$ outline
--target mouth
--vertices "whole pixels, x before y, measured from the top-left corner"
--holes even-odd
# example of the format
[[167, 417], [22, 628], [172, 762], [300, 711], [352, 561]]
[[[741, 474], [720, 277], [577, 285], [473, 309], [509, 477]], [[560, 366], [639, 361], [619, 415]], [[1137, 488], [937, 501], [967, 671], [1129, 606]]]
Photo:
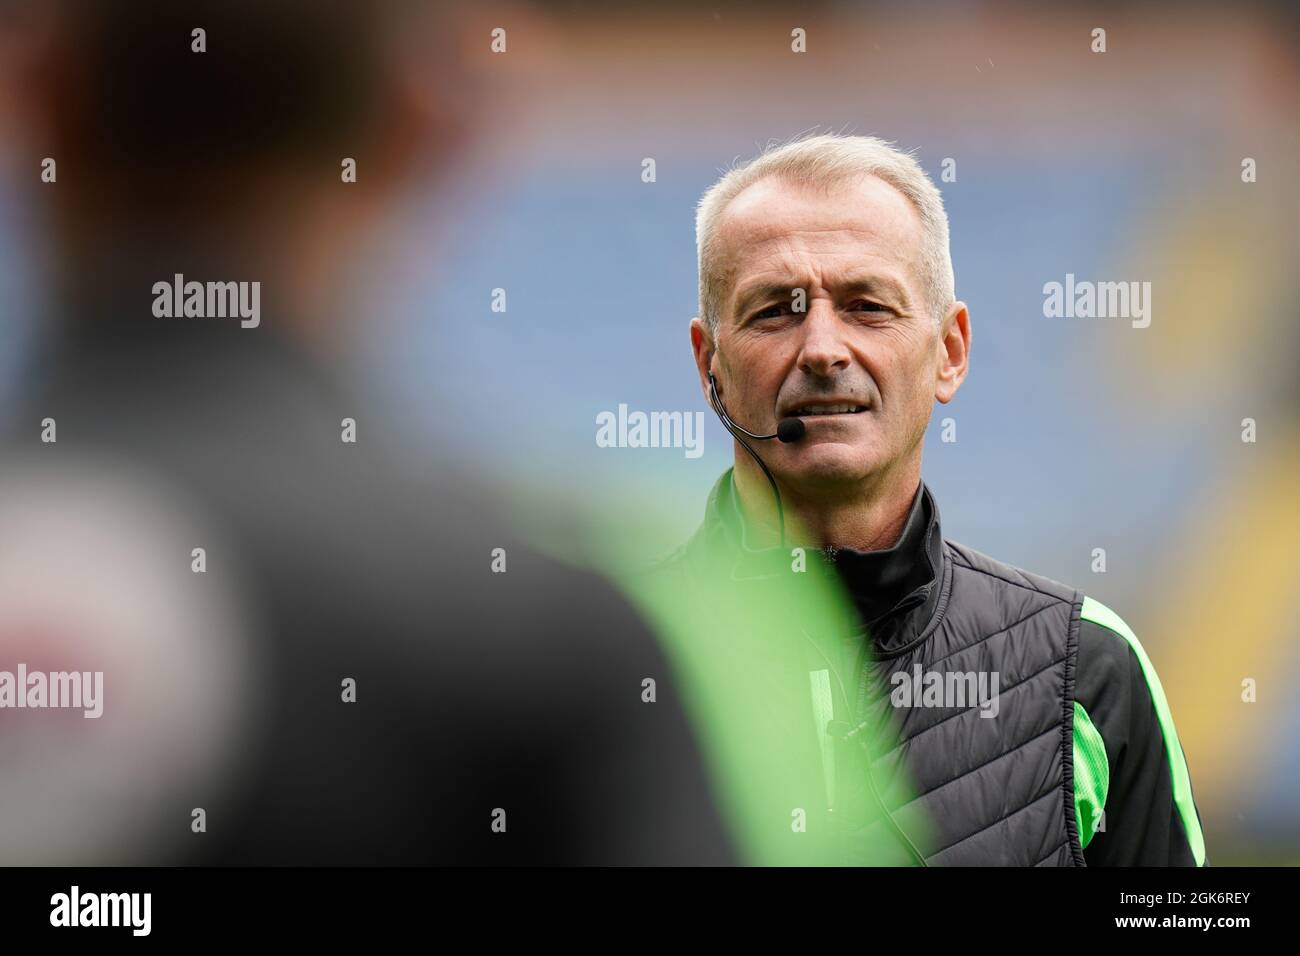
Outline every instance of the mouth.
[[868, 411], [868, 406], [846, 402], [836, 402], [832, 403], [820, 402], [815, 403], [810, 402], [794, 406], [787, 411], [785, 417], [797, 417], [802, 418], [860, 414]]

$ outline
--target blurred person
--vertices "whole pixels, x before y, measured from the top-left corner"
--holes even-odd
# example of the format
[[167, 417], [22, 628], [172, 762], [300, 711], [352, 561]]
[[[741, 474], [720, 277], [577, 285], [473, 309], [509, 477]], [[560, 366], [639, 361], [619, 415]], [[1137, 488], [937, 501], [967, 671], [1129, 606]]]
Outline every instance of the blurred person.
[[[970, 370], [971, 324], [967, 306], [956, 298], [942, 195], [912, 157], [873, 137], [822, 135], [795, 139], [731, 170], [703, 195], [697, 213], [700, 309], [689, 330], [702, 391], [735, 439], [735, 463], [714, 484], [697, 534], [645, 578], [659, 602], [673, 594], [682, 609], [663, 620], [692, 658], [702, 696], [722, 692], [730, 677], [717, 661], [756, 652], [748, 627], [754, 617], [774, 619], [757, 652], [788, 644], [787, 680], [752, 695], [803, 719], [797, 728], [754, 727], [755, 747], [804, 734], [822, 740], [823, 786], [815, 826], [853, 862], [934, 865], [1204, 865], [1208, 860], [1185, 757], [1156, 671], [1134, 633], [1116, 613], [1081, 591], [1004, 563], [942, 537], [937, 500], [921, 478], [922, 444], [934, 402], [950, 403]], [[847, 593], [853, 612], [849, 626], [809, 618], [806, 603], [782, 614], [788, 595], [833, 585]]]
[[[335, 322], [370, 321], [345, 313], [347, 266], [413, 189], [448, 173], [482, 109], [462, 46], [460, 12], [424, 3], [77, 3], [6, 8], [4, 27], [15, 171], [40, 206], [50, 264], [40, 351], [11, 417], [0, 482], [0, 671], [13, 675], [0, 723], [0, 861], [37, 864], [726, 863], [734, 860], [667, 663], [646, 628], [605, 581], [546, 560], [517, 543], [471, 476], [418, 460], [337, 373]], [[93, 717], [29, 690], [35, 675], [80, 674], [102, 714]], [[342, 158], [358, 160], [356, 183], [341, 180]], [[56, 176], [42, 182], [43, 157], [56, 160]]]

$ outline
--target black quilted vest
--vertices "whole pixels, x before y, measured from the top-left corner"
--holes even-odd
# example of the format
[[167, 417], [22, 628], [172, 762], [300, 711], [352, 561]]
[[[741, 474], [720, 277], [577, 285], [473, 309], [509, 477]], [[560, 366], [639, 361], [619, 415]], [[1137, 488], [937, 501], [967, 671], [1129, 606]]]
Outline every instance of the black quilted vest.
[[[784, 655], [788, 646], [806, 649], [800, 660], [781, 659], [788, 681], [773, 680], [763, 693], [786, 694], [812, 683], [807, 699], [789, 712], [808, 715], [807, 726], [791, 729], [789, 718], [767, 725], [767, 707], [756, 705], [741, 737], [718, 746], [756, 750], [768, 734], [788, 733], [809, 743], [807, 780], [815, 763], [826, 786], [814, 795], [809, 787], [758, 812], [775, 825], [786, 803], [808, 804], [808, 831], [820, 835], [814, 851], [792, 861], [830, 864], [1058, 866], [1085, 865], [1075, 822], [1072, 771], [1073, 672], [1077, 657], [1082, 592], [1005, 564], [942, 537], [934, 498], [924, 483], [898, 549], [885, 568], [896, 588], [901, 566], [912, 588], [867, 625], [861, 612], [835, 634], [808, 634], [799, 619], [780, 623], [781, 649], [756, 646], [748, 609], [767, 626], [790, 602], [774, 595], [792, 577], [788, 550], [747, 548], [729, 470], [714, 486], [700, 531], [656, 571], [667, 595], [689, 609], [688, 647], [725, 646], [697, 675], [703, 695], [731, 693], [725, 662], [755, 655]], [[996, 714], [988, 702], [940, 697], [899, 704], [900, 673], [955, 687], [958, 675], [997, 674]], [[779, 790], [786, 776], [745, 769], [736, 785]], [[838, 580], [832, 561], [813, 551], [808, 572]], [[813, 847], [814, 841], [790, 838], [790, 846]]]

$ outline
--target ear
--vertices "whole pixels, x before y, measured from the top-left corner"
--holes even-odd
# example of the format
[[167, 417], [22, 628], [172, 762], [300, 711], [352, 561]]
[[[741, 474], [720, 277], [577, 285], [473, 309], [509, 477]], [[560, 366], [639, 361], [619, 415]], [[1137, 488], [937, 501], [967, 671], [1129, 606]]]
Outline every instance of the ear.
[[705, 323], [698, 317], [693, 317], [690, 324], [690, 335], [692, 348], [703, 393], [707, 401], [710, 395], [709, 376], [716, 347]]
[[941, 322], [937, 347], [937, 360], [935, 398], [941, 403], [946, 404], [952, 400], [968, 373], [971, 332], [969, 314], [965, 303], [958, 301], [951, 306]]

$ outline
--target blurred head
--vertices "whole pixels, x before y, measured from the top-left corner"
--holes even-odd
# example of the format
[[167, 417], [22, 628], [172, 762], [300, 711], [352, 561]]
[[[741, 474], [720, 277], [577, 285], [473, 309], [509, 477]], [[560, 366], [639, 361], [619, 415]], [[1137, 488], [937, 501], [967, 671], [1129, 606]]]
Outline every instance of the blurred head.
[[[0, 51], [8, 61], [0, 71], [0, 105], [12, 107], [4, 138], [22, 141], [15, 149], [23, 175], [37, 176], [43, 157], [57, 161], [57, 181], [36, 191], [50, 239], [53, 288], [63, 320], [105, 323], [109, 305], [145, 303], [151, 283], [182, 271], [199, 280], [259, 280], [294, 332], [313, 334], [346, 278], [354, 244], [372, 238], [416, 178], [422, 186], [444, 174], [466, 142], [478, 103], [464, 18], [446, 3], [399, 0], [360, 4], [338, 0], [199, 0], [182, 4], [157, 0], [117, 4], [62, 0], [45, 5], [17, 5], [0, 13]], [[356, 161], [355, 183], [342, 180], [345, 158]]]
[[954, 299], [946, 217], [938, 191], [913, 159], [875, 138], [820, 136], [782, 146], [729, 173], [701, 199], [698, 220], [701, 312], [691, 325], [692, 344], [705, 393], [711, 371], [730, 415], [751, 431], [773, 432], [780, 418], [798, 416], [808, 428], [801, 442], [765, 446], [764, 460], [783, 484], [809, 498], [859, 496], [867, 484], [919, 465], [921, 443], [935, 401], [950, 402], [966, 374], [970, 332], [966, 307]]

